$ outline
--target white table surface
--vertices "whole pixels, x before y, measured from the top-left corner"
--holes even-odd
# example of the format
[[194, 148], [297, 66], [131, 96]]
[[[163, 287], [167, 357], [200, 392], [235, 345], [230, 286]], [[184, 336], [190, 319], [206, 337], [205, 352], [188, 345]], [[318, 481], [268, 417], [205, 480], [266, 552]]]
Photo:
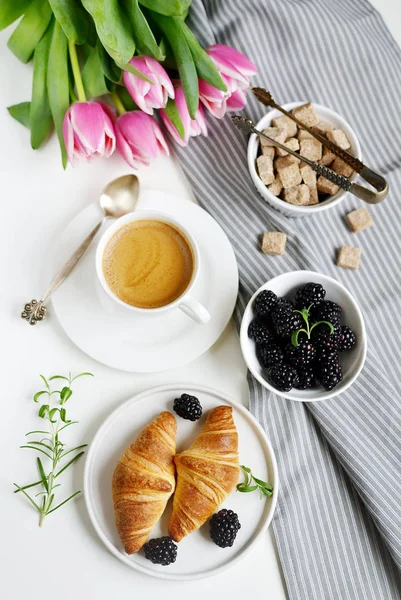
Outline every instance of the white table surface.
[[[48, 517], [43, 529], [39, 529], [36, 514], [24, 499], [12, 494], [12, 482], [25, 483], [35, 476], [34, 455], [18, 449], [27, 431], [38, 426], [32, 394], [40, 388], [39, 372], [49, 376], [55, 373], [90, 371], [96, 375], [94, 380], [78, 380], [70, 407], [71, 415], [81, 421], [70, 434], [78, 443], [89, 442], [105, 416], [123, 401], [141, 390], [168, 382], [191, 381], [220, 389], [239, 401], [247, 402], [246, 370], [232, 323], [211, 350], [188, 366], [165, 373], [146, 375], [128, 374], [102, 366], [86, 356], [70, 342], [54, 317], [32, 329], [18, 317], [24, 302], [41, 295], [48, 284], [46, 277], [47, 260], [58, 233], [78, 212], [95, 199], [105, 184], [115, 177], [130, 170], [118, 157], [62, 171], [57, 144], [54, 138], [42, 150], [34, 152], [30, 149], [28, 131], [11, 119], [4, 107], [28, 99], [31, 85], [31, 65], [22, 65], [5, 47], [11, 29], [0, 34], [0, 170], [2, 187], [0, 228], [1, 282], [0, 309], [2, 328], [1, 340], [2, 390], [1, 428], [0, 519], [1, 542], [0, 557], [1, 571], [0, 596], [6, 600], [38, 599], [50, 593], [59, 600], [93, 598], [100, 600], [128, 597], [154, 600], [162, 595], [182, 600], [190, 596], [194, 600], [229, 593], [232, 598], [251, 597], [261, 593], [273, 600], [283, 600], [286, 596], [272, 533], [268, 533], [251, 554], [236, 568], [200, 582], [177, 583], [153, 579], [130, 570], [120, 563], [102, 546], [90, 524], [82, 497]], [[172, 159], [161, 158], [139, 172], [142, 186], [163, 188], [193, 199], [190, 189], [178, 166]], [[374, 0], [373, 4], [381, 11], [395, 38], [401, 44], [401, 8], [399, 0]], [[63, 486], [66, 494], [82, 486], [83, 461], [65, 475]]]

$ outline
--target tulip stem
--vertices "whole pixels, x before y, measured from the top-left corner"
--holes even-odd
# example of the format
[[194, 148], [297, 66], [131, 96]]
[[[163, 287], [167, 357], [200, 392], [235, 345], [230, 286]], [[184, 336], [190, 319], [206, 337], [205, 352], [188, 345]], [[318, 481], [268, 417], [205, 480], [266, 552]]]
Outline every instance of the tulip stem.
[[116, 107], [119, 114], [120, 115], [124, 114], [126, 111], [122, 101], [116, 92], [115, 91], [110, 93], [111, 97]]
[[86, 101], [86, 96], [81, 75], [77, 53], [75, 44], [69, 40], [68, 43], [70, 57], [73, 74], [76, 86], [77, 93], [78, 99], [81, 103]]

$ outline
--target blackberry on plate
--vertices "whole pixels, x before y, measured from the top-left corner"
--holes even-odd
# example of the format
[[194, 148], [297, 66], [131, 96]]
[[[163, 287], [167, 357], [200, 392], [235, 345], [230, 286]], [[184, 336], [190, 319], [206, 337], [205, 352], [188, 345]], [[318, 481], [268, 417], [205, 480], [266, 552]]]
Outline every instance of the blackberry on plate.
[[296, 368], [305, 366], [313, 361], [316, 355], [316, 350], [313, 344], [309, 340], [305, 340], [300, 342], [298, 346], [295, 346], [291, 343], [287, 345], [285, 353], [286, 359], [288, 363]]
[[237, 534], [241, 526], [237, 515], [234, 511], [227, 509], [222, 509], [213, 515], [210, 520], [210, 536], [213, 542], [221, 548], [230, 547], [233, 545]]
[[298, 376], [295, 368], [287, 364], [283, 363], [272, 367], [269, 372], [268, 377], [271, 384], [276, 388], [281, 391], [288, 392], [295, 386], [298, 381]]
[[341, 332], [339, 342], [339, 352], [347, 351], [351, 350], [356, 344], [356, 338], [355, 334], [350, 327], [346, 326], [341, 326]]
[[269, 329], [268, 325], [259, 319], [254, 319], [250, 324], [248, 330], [248, 334], [249, 338], [253, 339], [257, 343], [270, 343], [273, 341], [273, 337]]
[[276, 344], [267, 345], [265, 344], [257, 344], [256, 349], [256, 355], [259, 362], [261, 366], [265, 368], [269, 368], [273, 366], [282, 362], [283, 358], [283, 353], [280, 347]]
[[178, 398], [174, 399], [173, 409], [176, 413], [178, 415], [183, 418], [191, 421], [195, 421], [201, 418], [202, 414], [202, 407], [198, 399], [194, 396], [184, 393]]
[[336, 349], [339, 347], [341, 332], [341, 327], [338, 321], [334, 321], [332, 324], [334, 328], [333, 334], [330, 328], [327, 324], [320, 324], [315, 327], [312, 331], [311, 335], [311, 339], [314, 345], [318, 348]]
[[159, 564], [165, 566], [175, 562], [177, 555], [177, 546], [171, 538], [167, 536], [163, 536], [165, 537], [150, 539], [143, 547], [145, 557], [154, 564]]
[[307, 308], [312, 305], [316, 307], [323, 301], [326, 294], [326, 291], [320, 283], [309, 282], [302, 288], [297, 292], [295, 299], [295, 304], [298, 309]]
[[303, 390], [311, 388], [315, 386], [316, 382], [316, 377], [315, 370], [313, 365], [310, 364], [298, 369], [297, 368], [298, 380], [294, 385], [295, 389]]
[[328, 391], [332, 390], [343, 378], [343, 374], [340, 362], [333, 361], [324, 364], [320, 368], [319, 379], [324, 388]]
[[256, 313], [262, 316], [266, 316], [276, 306], [278, 298], [275, 293], [270, 290], [264, 290], [256, 297], [254, 304], [254, 308]]
[[293, 332], [302, 327], [302, 323], [300, 315], [296, 312], [295, 313], [292, 305], [282, 304], [278, 304], [276, 308], [272, 312], [272, 320], [276, 333], [281, 337], [289, 337]]
[[336, 322], [340, 321], [342, 312], [342, 308], [337, 304], [331, 301], [324, 301], [319, 304], [316, 310], [313, 311], [314, 320], [317, 321], [322, 321], [320, 320], [328, 321], [334, 324]]

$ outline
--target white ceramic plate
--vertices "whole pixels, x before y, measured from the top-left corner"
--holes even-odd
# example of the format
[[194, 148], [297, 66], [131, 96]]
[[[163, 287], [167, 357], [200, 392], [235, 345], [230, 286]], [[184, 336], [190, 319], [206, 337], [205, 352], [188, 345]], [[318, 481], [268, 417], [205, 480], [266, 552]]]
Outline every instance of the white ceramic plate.
[[[164, 314], [145, 317], [120, 307], [106, 296], [100, 286], [95, 273], [95, 256], [97, 244], [103, 232], [103, 228], [74, 271], [52, 297], [53, 309], [66, 333], [79, 348], [96, 360], [113, 368], [134, 372], [155, 372], [177, 367], [190, 362], [202, 354], [218, 339], [225, 328], [233, 312], [238, 292], [238, 269], [232, 246], [219, 224], [202, 208], [173, 194], [155, 190], [142, 190], [137, 210], [146, 209], [156, 209], [177, 217], [196, 239], [201, 255], [201, 271], [192, 296], [201, 302], [211, 314], [211, 319], [207, 325], [198, 325], [178, 309]], [[51, 270], [54, 275], [99, 219], [99, 208], [94, 204], [83, 211], [68, 225], [61, 236], [52, 258]]]
[[[257, 540], [266, 530], [272, 519], [277, 499], [278, 489], [277, 464], [272, 447], [262, 428], [246, 408], [236, 403], [224, 394], [202, 386], [187, 384], [171, 384], [146, 391], [124, 403], [110, 415], [98, 431], [87, 454], [84, 477], [84, 491], [86, 503], [91, 520], [98, 535], [105, 545], [115, 556], [129, 567], [159, 578], [178, 580], [191, 580], [213, 575], [233, 565], [251, 549]], [[142, 552], [129, 556], [124, 551], [115, 527], [111, 491], [112, 474], [120, 457], [142, 428], [162, 411], [172, 410], [173, 400], [184, 392], [191, 393], [198, 397], [203, 407], [203, 417], [195, 424], [177, 416], [177, 453], [188, 447], [204, 425], [206, 415], [209, 410], [221, 404], [233, 406], [233, 414], [239, 436], [240, 463], [250, 467], [256, 476], [274, 485], [273, 497], [260, 499], [258, 492], [247, 493], [233, 492], [223, 505], [237, 512], [242, 526], [232, 548], [221, 549], [210, 540], [207, 523], [199, 530], [184, 538], [178, 545], [178, 555], [175, 563], [165, 567], [153, 564], [145, 558]], [[167, 523], [171, 508], [171, 499], [164, 515], [151, 533], [151, 538], [167, 535]]]

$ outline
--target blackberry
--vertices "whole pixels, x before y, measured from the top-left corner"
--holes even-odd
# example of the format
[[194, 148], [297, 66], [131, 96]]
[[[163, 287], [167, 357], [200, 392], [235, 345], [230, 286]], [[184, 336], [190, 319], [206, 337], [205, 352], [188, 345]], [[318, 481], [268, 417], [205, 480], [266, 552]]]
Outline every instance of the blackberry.
[[275, 293], [270, 290], [263, 290], [257, 297], [255, 300], [254, 307], [256, 313], [262, 316], [266, 316], [276, 306], [278, 298]]
[[339, 354], [337, 349], [325, 348], [320, 348], [318, 351], [317, 361], [316, 361], [319, 366], [323, 366], [332, 363], [339, 363], [340, 359]]
[[185, 393], [180, 396], [182, 397], [174, 399], [173, 409], [176, 413], [178, 415], [184, 419], [192, 421], [195, 421], [201, 418], [202, 414], [202, 407], [198, 399], [198, 398]]
[[342, 381], [343, 375], [341, 365], [339, 361], [330, 361], [321, 366], [319, 374], [319, 379], [324, 388], [328, 391], [332, 390], [338, 383]]
[[214, 514], [210, 520], [210, 537], [215, 544], [222, 548], [231, 547], [235, 541], [237, 533], [241, 527], [238, 516], [233, 510], [221, 509], [220, 511]]
[[273, 366], [282, 362], [283, 358], [283, 353], [280, 347], [276, 344], [267, 345], [265, 344], [258, 344], [256, 348], [256, 355], [261, 366], [265, 368], [269, 368]]
[[272, 312], [272, 320], [276, 333], [281, 337], [288, 337], [296, 330], [302, 328], [302, 323], [300, 315], [294, 311], [291, 304], [282, 303], [277, 305], [275, 309]]
[[265, 343], [265, 344], [273, 342], [273, 337], [269, 329], [268, 325], [259, 319], [254, 319], [250, 324], [248, 330], [248, 336], [252, 339], [257, 343]]
[[296, 307], [300, 309], [307, 308], [312, 305], [316, 308], [323, 301], [326, 294], [326, 292], [322, 285], [314, 282], [309, 282], [302, 288], [297, 292], [295, 299], [295, 303]]
[[334, 321], [332, 324], [334, 328], [333, 334], [330, 329], [328, 325], [324, 324], [317, 325], [312, 331], [311, 335], [311, 339], [316, 348], [338, 349], [340, 341], [341, 333], [341, 327], [338, 321]]
[[291, 390], [298, 381], [298, 376], [296, 371], [292, 366], [283, 363], [272, 367], [269, 372], [269, 379], [274, 387], [281, 391], [287, 392]]
[[314, 387], [316, 383], [316, 376], [315, 371], [313, 365], [310, 364], [297, 370], [298, 377], [298, 381], [294, 385], [295, 389], [303, 390]]
[[294, 346], [291, 342], [286, 348], [285, 355], [288, 363], [296, 368], [305, 366], [313, 361], [316, 355], [316, 350], [309, 340], [301, 341], [298, 346]]
[[351, 350], [355, 346], [356, 342], [356, 337], [353, 331], [347, 326], [341, 326], [341, 333], [339, 343], [339, 351], [341, 352]]
[[314, 321], [320, 321], [322, 320], [331, 322], [333, 324], [340, 321], [342, 312], [342, 308], [337, 304], [331, 301], [324, 301], [319, 304], [316, 310], [313, 311]]
[[150, 539], [143, 547], [146, 558], [154, 564], [159, 564], [165, 566], [175, 562], [177, 555], [177, 546], [171, 538], [167, 536], [163, 536], [165, 537]]

